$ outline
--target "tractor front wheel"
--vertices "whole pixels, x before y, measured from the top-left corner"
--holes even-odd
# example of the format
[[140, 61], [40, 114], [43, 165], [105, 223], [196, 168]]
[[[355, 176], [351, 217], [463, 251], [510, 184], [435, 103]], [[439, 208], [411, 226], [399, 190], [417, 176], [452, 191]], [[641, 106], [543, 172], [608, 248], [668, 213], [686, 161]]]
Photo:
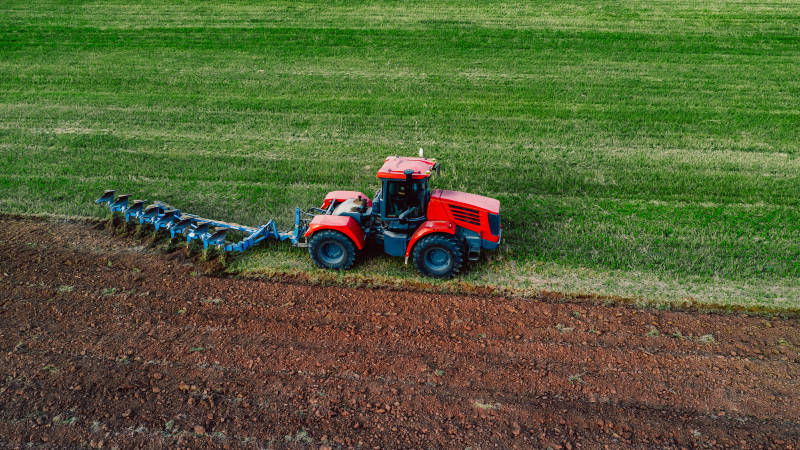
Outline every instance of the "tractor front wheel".
[[323, 230], [313, 234], [310, 238], [308, 247], [310, 255], [313, 260], [320, 268], [345, 270], [350, 268], [353, 264], [355, 259], [356, 249], [352, 241], [342, 233], [334, 230]]
[[464, 260], [464, 248], [461, 242], [453, 236], [438, 234], [432, 234], [425, 237], [415, 245], [413, 252], [413, 262], [418, 271], [424, 275], [430, 276], [436, 278], [452, 278], [460, 269]]

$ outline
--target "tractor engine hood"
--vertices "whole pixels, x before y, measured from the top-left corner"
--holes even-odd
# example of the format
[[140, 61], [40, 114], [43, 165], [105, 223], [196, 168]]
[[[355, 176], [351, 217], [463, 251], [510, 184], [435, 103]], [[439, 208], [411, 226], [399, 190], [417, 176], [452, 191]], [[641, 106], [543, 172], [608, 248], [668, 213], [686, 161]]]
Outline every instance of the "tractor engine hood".
[[496, 199], [468, 193], [445, 190], [436, 190], [431, 193], [427, 218], [432, 221], [452, 221], [466, 238], [470, 246], [470, 252], [477, 254], [480, 248], [495, 249], [499, 245], [501, 237], [500, 202]]
[[474, 194], [456, 191], [444, 190], [436, 189], [431, 194], [431, 198], [436, 199], [444, 203], [459, 207], [481, 210], [491, 214], [500, 214], [500, 201], [496, 199]]

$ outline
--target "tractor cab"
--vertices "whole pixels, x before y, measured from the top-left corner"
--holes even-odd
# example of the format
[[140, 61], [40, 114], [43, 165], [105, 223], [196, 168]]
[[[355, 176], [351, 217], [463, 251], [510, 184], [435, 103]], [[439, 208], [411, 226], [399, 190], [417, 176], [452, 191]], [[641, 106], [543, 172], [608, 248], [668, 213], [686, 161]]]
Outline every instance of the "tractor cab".
[[373, 201], [372, 216], [382, 224], [376, 239], [383, 242], [384, 250], [392, 256], [404, 256], [411, 236], [427, 219], [427, 209], [431, 196], [429, 182], [432, 172], [437, 171], [439, 167], [435, 160], [424, 158], [396, 157], [391, 156], [386, 159], [376, 176], [381, 180], [382, 184]]
[[422, 223], [426, 220], [427, 207], [431, 196], [429, 181], [432, 173], [438, 170], [439, 166], [435, 160], [423, 158], [388, 157], [376, 176], [383, 182], [373, 201], [373, 216], [381, 221], [386, 229], [399, 232], [412, 232]]
[[429, 199], [430, 193], [427, 179], [404, 181], [396, 180], [384, 180], [382, 190], [384, 194], [384, 200], [380, 202], [383, 207], [380, 218], [384, 221], [402, 221], [403, 218], [407, 222], [420, 220], [425, 217], [425, 208]]

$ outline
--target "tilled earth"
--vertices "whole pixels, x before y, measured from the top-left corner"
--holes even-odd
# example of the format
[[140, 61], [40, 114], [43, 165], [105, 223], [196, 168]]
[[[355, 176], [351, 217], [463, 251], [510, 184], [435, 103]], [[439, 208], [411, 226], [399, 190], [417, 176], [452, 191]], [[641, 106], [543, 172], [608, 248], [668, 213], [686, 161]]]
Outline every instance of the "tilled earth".
[[169, 254], [148, 251], [131, 238], [118, 238], [90, 223], [2, 217], [0, 227], [0, 447], [195, 447], [530, 448], [667, 447], [794, 448], [800, 441], [800, 328], [797, 320], [633, 309], [542, 300], [536, 301], [282, 283], [265, 280], [208, 277], [181, 252]]

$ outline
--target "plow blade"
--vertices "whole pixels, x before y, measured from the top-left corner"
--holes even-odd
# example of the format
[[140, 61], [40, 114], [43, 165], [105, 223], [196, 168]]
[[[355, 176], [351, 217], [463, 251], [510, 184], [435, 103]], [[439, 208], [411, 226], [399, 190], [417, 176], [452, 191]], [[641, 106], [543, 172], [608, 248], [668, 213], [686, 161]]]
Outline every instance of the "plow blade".
[[226, 235], [228, 230], [223, 228], [218, 230], [205, 239], [203, 239], [204, 249], [211, 245], [224, 246]]
[[125, 220], [129, 222], [131, 217], [139, 218], [142, 213], [143, 213], [144, 209], [145, 201], [141, 200], [135, 200], [133, 204], [124, 210]]
[[110, 208], [111, 212], [124, 211], [128, 206], [128, 199], [132, 196], [129, 194], [124, 195], [120, 195], [117, 200], [110, 204], [109, 208]]
[[140, 224], [151, 224], [163, 213], [163, 209], [158, 206], [152, 206], [152, 205], [146, 208], [143, 213], [139, 218]]
[[170, 233], [173, 238], [178, 234], [181, 234], [185, 232], [187, 228], [188, 228], [194, 223], [194, 219], [188, 218], [187, 219], [183, 219], [179, 221], [170, 227]]
[[[272, 238], [280, 241], [289, 240], [295, 245], [300, 245], [300, 238], [307, 227], [300, 220], [300, 208], [295, 209], [295, 226], [291, 231], [279, 232], [274, 221], [270, 220], [267, 224], [255, 228], [238, 224], [208, 219], [192, 214], [181, 213], [179, 210], [159, 201], [147, 206], [145, 200], [135, 200], [129, 205], [130, 194], [121, 195], [115, 198], [116, 190], [106, 190], [104, 194], [94, 202], [98, 204], [107, 204], [111, 212], [122, 212], [126, 221], [138, 220], [141, 225], [152, 224], [156, 230], [163, 229], [168, 229], [172, 238], [176, 238], [180, 234], [185, 235], [187, 243], [197, 239], [202, 240], [204, 248], [211, 246], [216, 246], [226, 251], [237, 251], [242, 252], [268, 238]], [[228, 231], [234, 231], [247, 233], [246, 237], [237, 242], [227, 242]]]
[[106, 190], [104, 194], [94, 202], [97, 204], [107, 203], [110, 205], [113, 201], [115, 196], [116, 190]]
[[238, 243], [234, 243], [225, 245], [224, 250], [229, 251], [237, 251], [242, 252], [255, 245], [268, 237], [274, 237], [275, 239], [282, 240], [287, 238], [281, 236], [281, 233], [278, 232], [274, 221], [270, 220], [267, 224], [262, 226]]
[[209, 222], [198, 224], [195, 228], [186, 233], [186, 237], [187, 243], [195, 239], [199, 239], [203, 240], [208, 233], [209, 229]]
[[171, 210], [166, 212], [154, 220], [153, 224], [156, 230], [163, 228], [170, 228], [172, 224], [176, 221], [176, 213], [179, 214], [179, 211], [175, 210]]

